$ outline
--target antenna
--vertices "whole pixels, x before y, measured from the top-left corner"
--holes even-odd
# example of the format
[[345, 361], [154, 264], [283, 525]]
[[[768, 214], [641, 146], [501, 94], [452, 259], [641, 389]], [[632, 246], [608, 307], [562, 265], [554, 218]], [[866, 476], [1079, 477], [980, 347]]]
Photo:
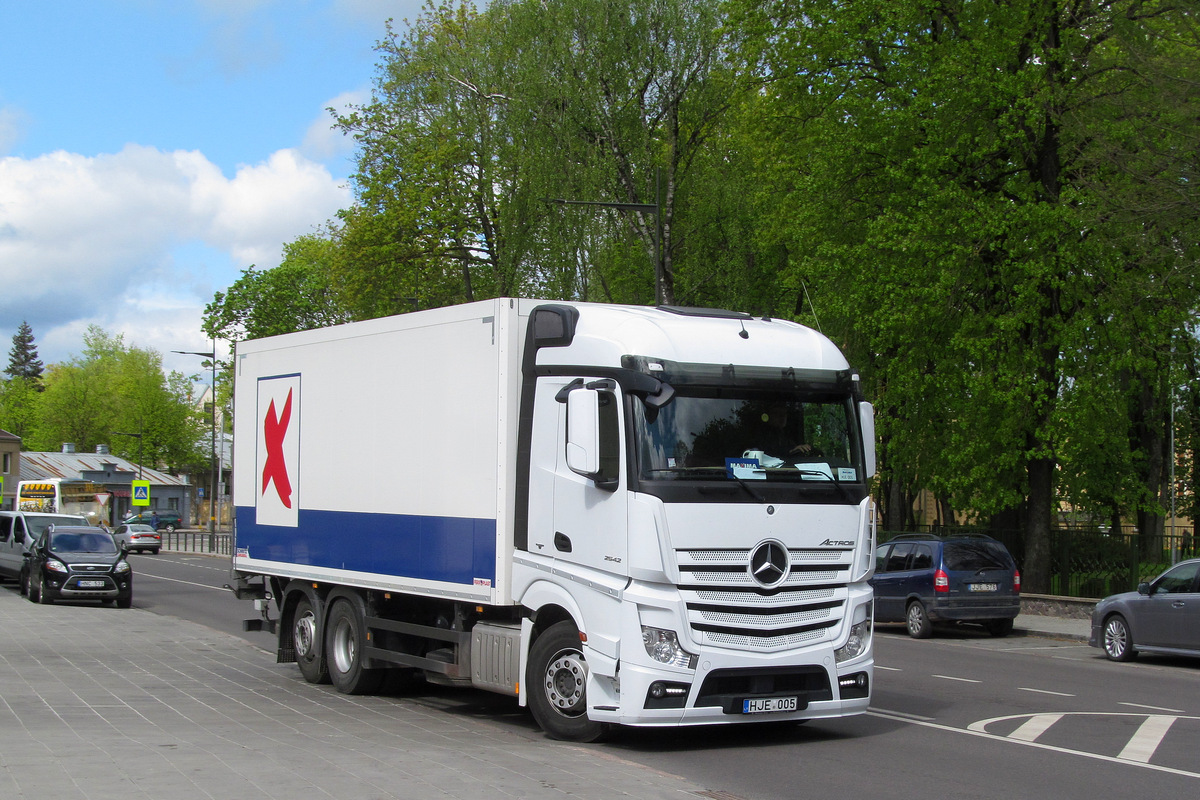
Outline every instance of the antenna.
[[744, 339], [748, 339], [750, 334], [746, 330], [744, 324], [744, 320], [738, 318], [741, 325], [741, 331], [739, 332], [739, 336]]

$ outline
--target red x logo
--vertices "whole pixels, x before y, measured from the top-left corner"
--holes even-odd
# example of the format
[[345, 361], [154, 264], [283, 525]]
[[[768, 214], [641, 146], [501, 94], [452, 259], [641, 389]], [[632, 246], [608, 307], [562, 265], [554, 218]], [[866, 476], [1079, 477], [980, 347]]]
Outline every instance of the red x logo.
[[292, 401], [292, 392], [290, 388], [281, 415], [277, 415], [274, 400], [270, 403], [264, 423], [264, 436], [266, 448], [266, 460], [262, 475], [262, 493], [266, 492], [268, 484], [273, 480], [280, 500], [286, 508], [292, 508], [291, 495], [292, 491], [283, 449], [283, 442], [290, 420]]

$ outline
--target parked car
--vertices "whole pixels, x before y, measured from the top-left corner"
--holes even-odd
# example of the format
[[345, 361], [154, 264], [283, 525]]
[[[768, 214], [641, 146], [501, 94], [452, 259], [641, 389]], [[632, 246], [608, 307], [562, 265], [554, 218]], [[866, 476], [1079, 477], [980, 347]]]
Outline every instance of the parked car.
[[129, 517], [123, 521], [123, 524], [140, 524], [151, 525], [156, 513], [157, 519], [156, 529], [160, 531], [165, 530], [170, 533], [183, 526], [181, 516], [177, 511], [145, 511]]
[[1101, 647], [1108, 658], [1115, 661], [1130, 661], [1140, 652], [1176, 655], [1200, 656], [1200, 558], [1183, 561], [1168, 569], [1152, 581], [1139, 584], [1136, 591], [1117, 594], [1105, 598], [1096, 605], [1091, 618], [1090, 646]]
[[928, 638], [935, 623], [978, 623], [994, 636], [1008, 635], [1020, 610], [1020, 574], [1012, 557], [1002, 543], [988, 536], [972, 534], [941, 536], [929, 534], [903, 534], [876, 548], [876, 572], [871, 581], [874, 588], [874, 618], [876, 622], [904, 622], [912, 638]]
[[107, 604], [115, 603], [119, 608], [130, 608], [132, 596], [132, 570], [123, 549], [118, 547], [112, 535], [101, 528], [52, 525], [40, 534], [29, 554], [29, 564], [25, 580], [26, 593], [31, 602], [50, 603], [56, 600], [98, 599]]
[[17, 511], [0, 511], [0, 579], [8, 579], [17, 581], [24, 592], [24, 579], [27, 566], [27, 554], [39, 535], [51, 524], [79, 526], [90, 525], [84, 516]]
[[119, 546], [124, 546], [127, 551], [134, 552], [150, 552], [157, 555], [161, 548], [161, 536], [151, 525], [136, 523], [123, 523], [112, 530], [112, 535]]

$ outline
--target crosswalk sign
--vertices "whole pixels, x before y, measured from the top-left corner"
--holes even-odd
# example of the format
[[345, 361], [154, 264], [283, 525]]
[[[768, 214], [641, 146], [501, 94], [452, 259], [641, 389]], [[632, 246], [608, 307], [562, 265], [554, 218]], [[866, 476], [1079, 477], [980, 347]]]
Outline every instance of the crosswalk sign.
[[150, 506], [150, 486], [149, 481], [132, 481], [132, 493], [131, 504], [134, 506]]

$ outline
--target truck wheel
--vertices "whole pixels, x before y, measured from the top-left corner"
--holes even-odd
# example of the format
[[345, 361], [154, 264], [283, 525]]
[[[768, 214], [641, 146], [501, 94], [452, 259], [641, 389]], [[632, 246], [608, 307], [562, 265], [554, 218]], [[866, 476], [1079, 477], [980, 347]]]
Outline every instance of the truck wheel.
[[932, 631], [932, 626], [925, 608], [919, 600], [914, 600], [907, 606], [906, 617], [906, 625], [908, 633], [912, 638], [919, 639], [929, 638]]
[[325, 647], [326, 664], [331, 682], [338, 691], [345, 694], [368, 694], [377, 690], [385, 672], [379, 669], [369, 669], [364, 666], [365, 658], [362, 651], [366, 642], [365, 625], [356, 607], [346, 600], [337, 600], [331, 608], [326, 628]]
[[292, 636], [298, 666], [306, 681], [315, 684], [324, 684], [330, 681], [329, 674], [324, 656], [318, 652], [320, 639], [320, 627], [312, 605], [306, 596], [299, 601], [294, 611]]
[[586, 691], [587, 669], [580, 641], [579, 633], [572, 621], [562, 621], [551, 626], [536, 639], [531, 647], [526, 678], [530, 707], [536, 721], [550, 738], [578, 742], [591, 742], [600, 739], [611, 726], [588, 719]]

